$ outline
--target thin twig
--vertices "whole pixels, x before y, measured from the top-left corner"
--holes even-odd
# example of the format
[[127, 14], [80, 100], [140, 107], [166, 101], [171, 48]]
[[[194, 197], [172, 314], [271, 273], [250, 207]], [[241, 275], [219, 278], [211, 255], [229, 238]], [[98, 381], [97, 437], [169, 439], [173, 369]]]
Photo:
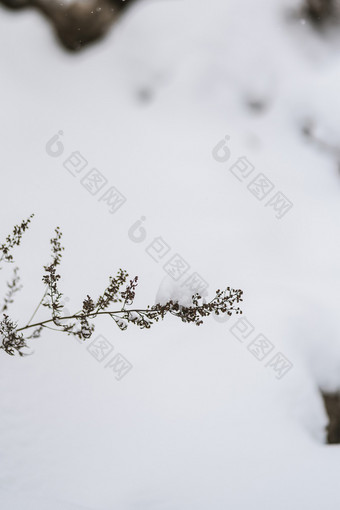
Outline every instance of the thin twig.
[[[86, 314], [82, 313], [82, 317], [86, 318], [86, 319], [100, 315], [118, 315], [130, 313], [136, 313], [140, 315], [144, 314], [157, 313], [157, 310], [150, 308], [145, 309], [132, 309], [128, 310], [124, 309], [111, 311], [96, 311]], [[30, 328], [35, 327], [44, 326], [49, 323], [54, 322], [54, 318], [38, 322], [34, 324], [27, 324], [25, 327], [17, 328], [17, 332], [24, 331]], [[202, 311], [215, 302], [217, 299], [216, 297], [205, 305], [190, 307], [186, 307], [189, 309], [195, 310], [199, 312]], [[74, 319], [80, 319], [79, 313], [67, 316], [58, 317], [58, 321]], [[180, 309], [174, 310], [170, 309], [168, 310], [172, 315], [176, 316], [180, 315]]]
[[42, 298], [41, 299], [38, 305], [34, 311], [26, 326], [29, 326], [30, 324], [37, 312], [40, 307], [41, 306], [44, 299], [48, 290], [48, 286], [46, 286], [46, 288]]

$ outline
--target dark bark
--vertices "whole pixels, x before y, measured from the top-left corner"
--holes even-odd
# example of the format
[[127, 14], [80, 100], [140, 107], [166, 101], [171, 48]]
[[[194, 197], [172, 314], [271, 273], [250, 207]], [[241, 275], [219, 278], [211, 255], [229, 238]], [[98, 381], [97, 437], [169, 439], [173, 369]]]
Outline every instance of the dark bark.
[[88, 44], [97, 40], [104, 36], [110, 27], [120, 16], [135, 0], [91, 0], [69, 4], [64, 4], [58, 0], [0, 0], [0, 3], [11, 9], [34, 8], [40, 11], [52, 24], [59, 40], [64, 47], [71, 51], [78, 51]]
[[329, 418], [329, 423], [327, 427], [327, 444], [340, 444], [340, 392], [332, 393], [328, 393], [322, 392], [326, 410]]
[[303, 14], [307, 16], [315, 26], [321, 28], [330, 23], [338, 22], [340, 14], [340, 4], [339, 0], [305, 0], [303, 10]]

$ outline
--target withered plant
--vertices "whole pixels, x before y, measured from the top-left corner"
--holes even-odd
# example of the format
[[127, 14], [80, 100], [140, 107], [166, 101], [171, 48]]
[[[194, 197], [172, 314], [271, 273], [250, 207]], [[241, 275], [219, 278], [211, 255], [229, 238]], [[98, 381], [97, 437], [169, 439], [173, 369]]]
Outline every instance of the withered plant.
[[[61, 243], [62, 234], [58, 226], [51, 241], [51, 259], [49, 264], [45, 265], [42, 280], [45, 286], [45, 290], [41, 299], [28, 322], [22, 325], [9, 316], [9, 309], [13, 303], [16, 295], [22, 288], [18, 267], [14, 267], [12, 276], [7, 283], [7, 287], [0, 310], [2, 317], [0, 321], [0, 349], [4, 350], [7, 354], [25, 356], [29, 340], [39, 338], [45, 329], [52, 329], [66, 334], [75, 336], [84, 341], [91, 337], [95, 328], [94, 321], [98, 316], [106, 315], [112, 318], [121, 330], [126, 330], [129, 324], [148, 329], [156, 322], [163, 318], [168, 314], [178, 317], [183, 323], [193, 323], [198, 326], [202, 324], [204, 318], [212, 314], [223, 314], [242, 313], [237, 304], [242, 301], [242, 291], [228, 287], [223, 291], [218, 289], [213, 299], [207, 302], [197, 293], [192, 296], [192, 306], [184, 306], [172, 300], [164, 304], [157, 304], [143, 308], [137, 308], [133, 307], [138, 280], [137, 276], [129, 280], [129, 274], [121, 268], [114, 277], [110, 276], [108, 286], [96, 300], [87, 295], [83, 301], [79, 311], [71, 314], [64, 315], [63, 295], [59, 288], [60, 278], [59, 269], [64, 249]], [[21, 244], [22, 236], [29, 226], [32, 216], [15, 226], [12, 232], [0, 246], [0, 266], [14, 264], [13, 249]], [[41, 307], [45, 307], [49, 314], [45, 320], [34, 322], [34, 318]]]

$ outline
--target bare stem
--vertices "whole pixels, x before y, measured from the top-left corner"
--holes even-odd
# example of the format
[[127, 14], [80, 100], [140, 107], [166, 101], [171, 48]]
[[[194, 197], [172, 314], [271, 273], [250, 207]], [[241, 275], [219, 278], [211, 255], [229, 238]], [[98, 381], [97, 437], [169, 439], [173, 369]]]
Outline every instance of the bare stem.
[[[125, 313], [129, 312], [144, 313], [151, 313], [154, 311], [151, 309], [132, 309], [128, 310], [104, 311], [94, 312], [81, 315], [86, 318], [94, 317], [98, 315], [112, 315]], [[50, 319], [32, 324], [28, 324], [25, 326], [17, 329], [16, 331], [23, 331], [35, 327], [44, 326], [49, 323], [54, 322], [54, 319]], [[73, 315], [61, 317], [58, 317], [58, 321], [74, 319], [79, 319], [81, 314], [73, 314]]]
[[[149, 315], [157, 312], [158, 311], [151, 308], [145, 309], [130, 309], [128, 310], [124, 309], [109, 311], [106, 310], [102, 311], [96, 311], [85, 313], [83, 311], [67, 316], [58, 317], [58, 321], [84, 318], [88, 319], [100, 315], [108, 315], [112, 316], [117, 315], [118, 317], [122, 314], [126, 315], [128, 313], [134, 313]], [[30, 328], [37, 327], [46, 327], [45, 325], [55, 321], [56, 319], [52, 318], [32, 324], [28, 323], [27, 325], [17, 329], [16, 332], [24, 331]], [[180, 309], [169, 309], [168, 312], [173, 315], [177, 316], [181, 314]], [[193, 309], [199, 311], [204, 309], [205, 305], [191, 307]], [[209, 304], [211, 304], [215, 302], [217, 298], [211, 300]]]
[[38, 311], [40, 307], [41, 306], [44, 299], [48, 290], [48, 286], [46, 286], [46, 288], [42, 297], [39, 303], [33, 313], [26, 326], [27, 327], [29, 327], [30, 324], [33, 319]]

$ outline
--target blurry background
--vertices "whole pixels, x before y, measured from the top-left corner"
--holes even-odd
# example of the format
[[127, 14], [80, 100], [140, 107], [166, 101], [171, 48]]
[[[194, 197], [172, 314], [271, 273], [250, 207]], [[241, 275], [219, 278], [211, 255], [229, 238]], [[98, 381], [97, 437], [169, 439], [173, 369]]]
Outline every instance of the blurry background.
[[[43, 295], [42, 267], [49, 259], [49, 240], [56, 225], [61, 226], [65, 248], [61, 285], [70, 311], [77, 310], [86, 293], [97, 296], [120, 266], [140, 278], [136, 304], [152, 304], [166, 274], [162, 263], [152, 259], [145, 249], [159, 236], [171, 248], [164, 262], [177, 252], [190, 266], [187, 275], [197, 272], [209, 285], [209, 294], [228, 285], [244, 290], [243, 314], [255, 329], [247, 341], [239, 342], [232, 330], [239, 317], [223, 322], [210, 318], [199, 328], [169, 318], [146, 332], [131, 327], [124, 334], [107, 317], [98, 322], [95, 335], [103, 335], [134, 366], [121, 381], [89, 352], [89, 345], [50, 331], [31, 343], [34, 355], [21, 359], [1, 354], [0, 495], [4, 510], [21, 509], [195, 509], [269, 509], [273, 508], [339, 509], [338, 473], [339, 449], [324, 445], [327, 419], [319, 388], [334, 392], [340, 384], [339, 267], [340, 180], [339, 168], [340, 134], [339, 116], [340, 30], [337, 2], [222, 0], [201, 1], [139, 0], [119, 13], [100, 41], [68, 51], [58, 42], [51, 24], [37, 9], [0, 9], [1, 109], [1, 238], [5, 237], [16, 223], [34, 211], [35, 219], [16, 254], [24, 285], [11, 316], [24, 324]], [[103, 191], [115, 186], [127, 201], [112, 215], [106, 202], [83, 187], [80, 176], [71, 174], [63, 164], [76, 151], [88, 162], [86, 170], [97, 169], [107, 182]], [[262, 332], [293, 366], [281, 380], [266, 360], [260, 361], [248, 350], [249, 342]], [[260, 201], [247, 186], [261, 172], [273, 184], [273, 191]], [[255, 167], [250, 177], [240, 182], [229, 169], [243, 156]], [[268, 202], [279, 191], [293, 204], [281, 220]], [[144, 215], [145, 240], [136, 243], [127, 232]], [[216, 161], [214, 149], [227, 135], [230, 158], [224, 162]], [[60, 130], [61, 156], [51, 156], [46, 146]]]

